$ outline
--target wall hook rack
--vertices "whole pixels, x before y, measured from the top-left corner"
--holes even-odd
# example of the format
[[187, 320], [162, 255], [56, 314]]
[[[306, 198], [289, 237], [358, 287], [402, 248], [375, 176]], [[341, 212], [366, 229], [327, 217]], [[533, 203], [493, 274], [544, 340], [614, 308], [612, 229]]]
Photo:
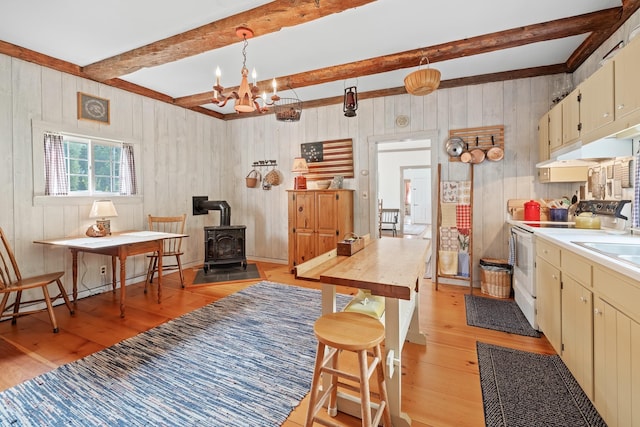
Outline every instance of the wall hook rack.
[[257, 167], [277, 167], [277, 161], [275, 160], [260, 160], [258, 161], [254, 161], [252, 165], [252, 167], [256, 168]]

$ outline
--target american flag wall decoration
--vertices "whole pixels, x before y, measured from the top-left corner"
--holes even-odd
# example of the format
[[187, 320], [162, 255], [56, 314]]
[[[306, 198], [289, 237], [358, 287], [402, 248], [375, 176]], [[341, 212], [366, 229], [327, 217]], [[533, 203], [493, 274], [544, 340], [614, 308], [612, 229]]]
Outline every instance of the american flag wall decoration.
[[305, 176], [310, 181], [331, 179], [339, 175], [345, 178], [354, 178], [353, 155], [353, 148], [352, 139], [336, 140], [301, 144], [301, 156], [304, 157], [308, 165], [309, 171]]

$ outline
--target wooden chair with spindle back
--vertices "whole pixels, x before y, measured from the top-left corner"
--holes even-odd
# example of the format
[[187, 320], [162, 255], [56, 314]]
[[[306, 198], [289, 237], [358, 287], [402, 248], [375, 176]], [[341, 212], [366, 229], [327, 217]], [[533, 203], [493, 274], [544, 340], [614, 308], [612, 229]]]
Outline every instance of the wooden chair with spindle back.
[[[183, 234], [186, 221], [186, 213], [179, 216], [169, 216], [165, 217], [148, 215], [148, 227], [150, 231], [179, 234]], [[163, 257], [175, 257], [175, 264], [163, 265], [163, 271], [175, 270], [179, 270], [180, 282], [183, 289], [184, 287], [184, 278], [180, 256], [184, 255], [181, 249], [182, 238], [172, 238], [163, 240]], [[147, 275], [145, 283], [144, 292], [147, 293], [147, 287], [153, 280], [154, 275], [158, 270], [157, 266], [159, 253], [155, 252], [148, 256], [149, 260]]]
[[[12, 249], [4, 232], [0, 227], [0, 238], [2, 242], [0, 249], [0, 293], [2, 297], [0, 304], [0, 319], [12, 317], [11, 323], [15, 325], [18, 317], [39, 312], [47, 311], [55, 334], [59, 331], [53, 308], [53, 302], [62, 297], [72, 316], [74, 312], [69, 299], [60, 279], [64, 275], [63, 271], [50, 273], [24, 278], [21, 274]], [[43, 297], [38, 299], [23, 300], [23, 291], [28, 291], [40, 287]], [[48, 286], [55, 282], [59, 291], [58, 295], [52, 298], [49, 293]], [[30, 306], [45, 302], [45, 307], [20, 311], [20, 307], [24, 305]], [[11, 294], [15, 295], [14, 301], [8, 305]]]

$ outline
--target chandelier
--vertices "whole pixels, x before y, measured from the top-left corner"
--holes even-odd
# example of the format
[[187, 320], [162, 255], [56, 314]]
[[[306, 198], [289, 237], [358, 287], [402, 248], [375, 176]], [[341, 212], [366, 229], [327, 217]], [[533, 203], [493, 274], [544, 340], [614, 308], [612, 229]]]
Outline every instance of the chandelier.
[[[224, 107], [229, 100], [235, 100], [235, 104], [234, 109], [239, 113], [248, 113], [256, 111], [263, 113], [268, 110], [267, 105], [271, 105], [280, 99], [277, 93], [277, 87], [275, 77], [272, 82], [273, 92], [271, 98], [271, 102], [267, 102], [265, 91], [261, 98], [259, 94], [259, 89], [256, 84], [256, 73], [255, 68], [252, 73], [253, 84], [248, 83], [248, 76], [249, 72], [246, 66], [246, 49], [248, 45], [247, 38], [251, 38], [254, 34], [251, 29], [244, 27], [237, 27], [236, 32], [237, 36], [243, 39], [243, 47], [242, 51], [243, 57], [243, 65], [241, 71], [241, 82], [237, 91], [233, 91], [227, 95], [223, 95], [224, 89], [220, 84], [221, 71], [219, 67], [216, 68], [216, 84], [213, 86], [214, 92], [212, 103], [220, 107]], [[262, 102], [261, 106], [258, 101]]]

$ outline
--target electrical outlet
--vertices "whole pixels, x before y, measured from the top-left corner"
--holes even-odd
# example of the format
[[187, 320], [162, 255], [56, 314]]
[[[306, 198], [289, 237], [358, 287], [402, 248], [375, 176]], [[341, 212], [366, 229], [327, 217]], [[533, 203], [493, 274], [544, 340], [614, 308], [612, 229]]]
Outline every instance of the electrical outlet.
[[105, 276], [107, 271], [107, 267], [106, 265], [102, 265], [100, 268], [100, 275]]

